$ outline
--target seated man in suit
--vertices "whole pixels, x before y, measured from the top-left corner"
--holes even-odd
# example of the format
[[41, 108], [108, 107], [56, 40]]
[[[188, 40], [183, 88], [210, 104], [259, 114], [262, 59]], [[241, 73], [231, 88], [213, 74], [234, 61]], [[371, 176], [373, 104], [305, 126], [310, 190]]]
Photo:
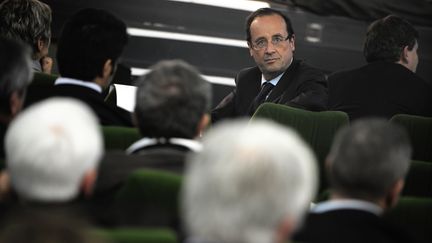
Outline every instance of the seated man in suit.
[[[211, 85], [201, 77], [199, 71], [183, 61], [178, 60], [160, 61], [151, 67], [151, 71], [137, 80], [136, 103], [134, 114], [134, 119], [142, 137], [128, 148], [126, 153], [107, 153], [99, 169], [99, 175], [96, 186], [96, 194], [101, 204], [106, 205], [122, 185], [129, 174], [138, 168], [153, 168], [167, 170], [182, 174], [186, 155], [192, 151], [197, 151], [201, 150], [201, 144], [194, 138], [199, 137], [209, 122], [209, 113], [211, 98]], [[121, 220], [121, 224], [130, 222], [128, 217]]]
[[111, 79], [116, 67], [116, 63], [123, 50], [127, 42], [128, 38], [125, 23], [107, 11], [95, 9], [84, 9], [73, 15], [64, 26], [58, 42], [57, 56], [58, 66], [61, 77], [55, 81], [55, 85], [52, 92], [52, 96], [63, 96], [76, 98], [84, 102], [91, 107], [98, 117], [101, 125], [132, 126], [131, 116], [129, 112], [104, 101], [103, 90], [109, 87]]
[[363, 117], [377, 116], [389, 119], [396, 114], [408, 114], [422, 116], [432, 116], [432, 85], [415, 74], [418, 62], [418, 44], [419, 34], [410, 23], [399, 17], [391, 15], [372, 22], [367, 31], [363, 52], [368, 64], [355, 69], [338, 72], [329, 76], [329, 109], [347, 112], [351, 120]]
[[245, 120], [217, 125], [203, 136], [203, 150], [192, 155], [187, 168], [182, 190], [183, 216], [190, 242], [217, 242], [268, 243], [285, 242], [290, 235], [300, 222], [304, 213], [309, 207], [310, 201], [314, 196], [317, 185], [316, 161], [310, 149], [297, 134], [287, 128], [268, 121], [254, 121], [252, 124]]
[[47, 73], [51, 73], [52, 65], [52, 58], [48, 56], [47, 57], [50, 44], [51, 34], [51, 23], [52, 19], [50, 6], [38, 0], [5, 0], [0, 5], [0, 36], [22, 41], [27, 44], [32, 48], [32, 66], [34, 71]]
[[18, 113], [22, 109], [28, 85], [32, 82], [33, 73], [31, 69], [30, 50], [24, 43], [17, 41], [0, 37], [0, 159], [4, 158], [4, 137], [8, 126], [11, 121]]
[[383, 212], [396, 204], [404, 184], [404, 179], [409, 168], [411, 148], [406, 132], [398, 126], [379, 119], [361, 119], [338, 132], [327, 160], [327, 172], [331, 187], [331, 195], [328, 201], [322, 202], [313, 207], [305, 222], [303, 228], [294, 236], [295, 241], [304, 242], [340, 243], [345, 242], [412, 242], [409, 235], [403, 231], [384, 222], [380, 217]]
[[290, 19], [281, 12], [270, 8], [261, 8], [249, 15], [246, 21], [246, 38], [250, 54], [253, 58], [257, 66], [241, 70], [236, 78], [236, 88], [222, 100], [218, 106], [212, 112], [212, 121], [216, 121], [224, 118], [231, 118], [243, 116], [251, 116], [262, 102], [269, 102], [287, 105], [303, 109], [318, 111], [327, 109], [327, 82], [324, 73], [319, 70], [308, 65], [302, 61], [294, 59], [295, 41], [295, 37], [293, 28]]
[[12, 121], [6, 135], [5, 142], [7, 171], [10, 181], [11, 194], [18, 197], [18, 203], [12, 204], [8, 213], [21, 212], [25, 210], [38, 212], [46, 210], [49, 214], [58, 212], [60, 214], [81, 214], [84, 218], [88, 212], [81, 202], [77, 200], [81, 194], [87, 197], [91, 195], [96, 177], [96, 169], [103, 152], [102, 136], [96, 116], [85, 104], [77, 100], [68, 98], [52, 98], [40, 102], [28, 108]]

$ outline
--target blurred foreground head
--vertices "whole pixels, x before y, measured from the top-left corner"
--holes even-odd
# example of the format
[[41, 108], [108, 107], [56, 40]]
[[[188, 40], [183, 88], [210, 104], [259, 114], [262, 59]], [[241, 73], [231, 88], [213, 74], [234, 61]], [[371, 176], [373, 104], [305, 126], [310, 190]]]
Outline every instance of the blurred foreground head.
[[205, 136], [203, 140], [203, 150], [192, 156], [186, 174], [183, 191], [183, 214], [189, 235], [210, 242], [277, 242], [284, 241], [294, 229], [301, 219], [316, 191], [317, 181], [316, 161], [311, 151], [295, 132], [284, 127], [268, 121], [255, 121], [251, 123], [244, 121], [236, 121], [221, 124], [212, 128]]
[[6, 159], [7, 170], [10, 174], [12, 186], [20, 198], [30, 201], [45, 202], [67, 202], [77, 197], [81, 189], [86, 193], [90, 193], [96, 176], [95, 171], [103, 151], [103, 143], [98, 121], [92, 111], [85, 105], [79, 101], [67, 98], [52, 98], [36, 104], [26, 109], [11, 123], [5, 139]]

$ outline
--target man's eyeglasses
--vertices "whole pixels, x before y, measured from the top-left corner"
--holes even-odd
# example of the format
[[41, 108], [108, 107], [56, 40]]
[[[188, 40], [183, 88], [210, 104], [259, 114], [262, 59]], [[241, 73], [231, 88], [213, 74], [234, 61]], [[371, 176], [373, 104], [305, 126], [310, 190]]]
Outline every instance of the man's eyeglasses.
[[[279, 36], [281, 35], [277, 35], [272, 37], [271, 42], [273, 46], [277, 47], [281, 46], [283, 42], [290, 39], [290, 35], [286, 36], [288, 37]], [[260, 39], [251, 44], [254, 50], [260, 50], [264, 49], [268, 47], [268, 43], [267, 39]]]

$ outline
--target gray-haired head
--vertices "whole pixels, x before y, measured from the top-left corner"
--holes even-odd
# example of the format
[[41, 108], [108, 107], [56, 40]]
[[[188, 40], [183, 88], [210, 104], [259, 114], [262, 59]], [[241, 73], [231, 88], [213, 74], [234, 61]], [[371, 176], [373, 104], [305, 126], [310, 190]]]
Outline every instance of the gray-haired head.
[[197, 69], [183, 61], [179, 60], [167, 60], [158, 63], [151, 67], [151, 71], [139, 79], [137, 83], [138, 89], [137, 89], [135, 113], [137, 121], [137, 125], [142, 135], [148, 137], [166, 137], [195, 138], [198, 134], [198, 127], [203, 116], [209, 112], [211, 100], [211, 87], [209, 83], [201, 77]]
[[12, 186], [20, 198], [31, 201], [44, 202], [67, 202], [75, 198], [79, 193], [88, 174], [95, 171], [103, 152], [103, 142], [98, 120], [92, 110], [80, 101], [74, 99], [57, 97], [48, 99], [32, 105], [22, 112], [11, 122], [5, 138], [6, 164], [7, 169], [10, 174]]
[[411, 148], [408, 136], [402, 128], [385, 120], [375, 118], [356, 120], [353, 124], [340, 130], [337, 135], [328, 158], [328, 176], [333, 190], [338, 193], [348, 197], [369, 200], [376, 200], [381, 198], [386, 195], [395, 183], [406, 176], [408, 170], [411, 157]]
[[29, 48], [25, 44], [18, 40], [7, 39], [0, 36], [0, 110], [0, 114], [7, 116], [15, 115], [13, 109], [11, 102], [11, 96], [14, 94], [23, 101], [28, 86], [31, 82], [33, 77], [33, 72], [31, 66], [31, 58], [30, 60], [31, 53]]
[[45, 46], [49, 46], [51, 35], [51, 23], [52, 19], [51, 14], [51, 8], [46, 4], [37, 0], [5, 0], [0, 5], [0, 35], [8, 38], [20, 40], [28, 44], [33, 49], [33, 59], [37, 59], [35, 54], [39, 52], [38, 41], [42, 41]]
[[223, 122], [211, 128], [203, 137], [203, 150], [195, 154], [190, 158], [182, 190], [183, 215], [189, 234], [194, 237], [216, 242], [274, 242], [276, 237], [276, 230], [286, 219], [290, 220], [293, 224], [298, 223], [309, 204], [315, 193], [317, 181], [316, 161], [309, 147], [293, 131], [269, 121], [261, 121], [257, 120], [249, 124], [247, 121]]

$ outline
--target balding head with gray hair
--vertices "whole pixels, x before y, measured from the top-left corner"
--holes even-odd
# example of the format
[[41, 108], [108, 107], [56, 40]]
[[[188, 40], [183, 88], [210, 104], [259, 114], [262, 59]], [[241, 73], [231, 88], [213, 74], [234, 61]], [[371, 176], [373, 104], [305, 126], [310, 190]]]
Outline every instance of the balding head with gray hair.
[[17, 116], [10, 125], [5, 138], [6, 162], [7, 169], [10, 174], [12, 186], [20, 198], [30, 201], [44, 202], [67, 202], [77, 197], [85, 179], [94, 180], [95, 171], [103, 152], [103, 144], [100, 127], [97, 119], [90, 108], [80, 101], [68, 98], [52, 98], [31, 106]]
[[411, 158], [411, 148], [408, 136], [402, 128], [383, 119], [374, 119], [370, 118], [356, 121], [351, 125], [346, 127], [339, 131], [337, 135], [328, 158], [328, 176], [330, 180], [332, 188], [336, 193], [345, 197], [361, 199], [371, 201], [375, 201], [386, 196], [397, 181], [404, 179], [408, 171]]
[[308, 206], [315, 193], [317, 181], [316, 161], [311, 151], [298, 135], [291, 130], [271, 122], [258, 120], [251, 123], [244, 121], [221, 123], [210, 130], [203, 138], [203, 150], [196, 154], [192, 155], [186, 174], [183, 190], [183, 214], [188, 231], [191, 236], [213, 242], [236, 242], [240, 243], [253, 242], [275, 242], [286, 239], [287, 235], [280, 235], [280, 230], [287, 221], [290, 226], [283, 234], [289, 234], [301, 218]]

